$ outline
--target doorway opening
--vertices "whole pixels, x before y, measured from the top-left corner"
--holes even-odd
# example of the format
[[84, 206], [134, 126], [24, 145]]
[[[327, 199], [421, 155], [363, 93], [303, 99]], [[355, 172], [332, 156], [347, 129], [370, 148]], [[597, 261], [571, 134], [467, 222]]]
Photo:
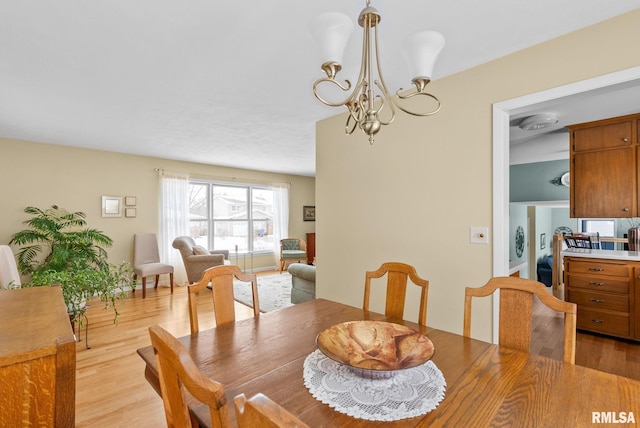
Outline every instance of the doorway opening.
[[[507, 276], [509, 271], [509, 185], [510, 145], [510, 117], [531, 109], [537, 105], [567, 97], [588, 95], [591, 91], [616, 90], [621, 87], [636, 86], [640, 87], [640, 66], [597, 77], [494, 104], [493, 109], [493, 232], [493, 276]], [[493, 326], [498, 326], [498, 310], [497, 297], [494, 296]], [[493, 328], [493, 340], [497, 343], [498, 328]], [[603, 112], [601, 117], [607, 117], [608, 113]]]

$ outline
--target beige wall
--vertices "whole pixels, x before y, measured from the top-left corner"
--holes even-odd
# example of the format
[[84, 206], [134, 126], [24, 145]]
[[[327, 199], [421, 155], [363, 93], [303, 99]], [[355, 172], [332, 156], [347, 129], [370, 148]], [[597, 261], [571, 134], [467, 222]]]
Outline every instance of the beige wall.
[[[14, 233], [24, 228], [22, 222], [30, 217], [22, 211], [28, 206], [46, 208], [54, 204], [71, 211], [82, 211], [86, 213], [88, 226], [102, 230], [115, 241], [113, 247], [108, 250], [110, 261], [116, 263], [122, 260], [131, 261], [133, 234], [137, 232], [158, 232], [158, 175], [155, 168], [220, 179], [235, 177], [237, 181], [262, 183], [291, 182], [289, 236], [305, 238], [307, 232], [314, 232], [316, 222], [302, 222], [303, 205], [315, 205], [315, 178], [269, 173], [146, 157], [83, 149], [0, 138], [0, 150], [2, 161], [0, 168], [0, 198], [2, 202], [0, 228], [0, 243], [7, 244]], [[101, 199], [102, 195], [115, 196], [137, 196], [137, 218], [101, 218]], [[275, 266], [274, 256], [254, 258], [254, 268]]]
[[[510, 55], [475, 68], [433, 82], [429, 88], [443, 103], [442, 110], [433, 117], [419, 118], [400, 115], [393, 124], [381, 130], [372, 147], [361, 132], [348, 137], [344, 133], [344, 115], [327, 119], [317, 124], [317, 170], [316, 174], [317, 226], [317, 295], [358, 306], [362, 304], [364, 271], [376, 269], [383, 261], [404, 261], [415, 266], [419, 274], [430, 281], [428, 325], [457, 333], [462, 331], [464, 287], [483, 285], [492, 274], [492, 246], [469, 243], [469, 227], [492, 226], [492, 104], [574, 82], [640, 65], [640, 57], [634, 54], [632, 40], [640, 40], [640, 11], [635, 11], [611, 20]], [[475, 303], [472, 336], [491, 340], [491, 299]], [[417, 320], [417, 305], [409, 305], [406, 316]], [[383, 296], [378, 295], [373, 310], [383, 311]], [[418, 297], [417, 291], [412, 289], [412, 296]]]

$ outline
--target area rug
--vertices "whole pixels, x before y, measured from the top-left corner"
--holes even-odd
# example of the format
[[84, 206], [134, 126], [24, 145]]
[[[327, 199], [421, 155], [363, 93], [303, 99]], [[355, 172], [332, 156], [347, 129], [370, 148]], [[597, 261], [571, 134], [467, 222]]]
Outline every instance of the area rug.
[[[268, 312], [292, 305], [291, 300], [291, 286], [292, 288], [291, 276], [287, 271], [280, 274], [257, 276], [258, 288], [259, 304], [261, 312]], [[250, 283], [239, 283], [235, 280], [234, 285], [234, 300], [253, 308]]]

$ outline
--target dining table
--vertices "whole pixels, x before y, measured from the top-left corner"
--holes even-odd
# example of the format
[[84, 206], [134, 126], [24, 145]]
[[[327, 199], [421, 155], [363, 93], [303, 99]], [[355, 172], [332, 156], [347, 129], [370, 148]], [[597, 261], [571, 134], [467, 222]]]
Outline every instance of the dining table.
[[[324, 299], [316, 299], [179, 338], [188, 350], [199, 369], [207, 376], [224, 385], [229, 404], [240, 393], [250, 396], [261, 392], [312, 427], [414, 427], [433, 426], [466, 427], [505, 426], [511, 427], [582, 426], [596, 426], [603, 421], [627, 421], [640, 418], [640, 381], [508, 348], [400, 319], [389, 318], [382, 314]], [[445, 383], [444, 395], [435, 408], [423, 414], [392, 421], [373, 421], [352, 416], [336, 410], [313, 396], [303, 378], [306, 359], [318, 349], [316, 341], [318, 334], [339, 323], [359, 320], [385, 321], [406, 326], [427, 336], [436, 348], [431, 361], [443, 375]], [[156, 360], [152, 346], [137, 349], [145, 364], [145, 377], [154, 389], [161, 395]], [[208, 407], [190, 400], [190, 409], [203, 427], [207, 425]]]

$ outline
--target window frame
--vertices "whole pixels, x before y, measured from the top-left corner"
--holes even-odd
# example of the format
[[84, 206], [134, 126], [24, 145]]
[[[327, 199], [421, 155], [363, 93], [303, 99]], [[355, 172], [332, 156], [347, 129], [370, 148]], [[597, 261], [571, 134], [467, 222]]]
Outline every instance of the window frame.
[[[215, 247], [216, 227], [216, 223], [246, 222], [247, 226], [247, 248], [246, 253], [252, 253], [256, 255], [274, 254], [275, 249], [269, 249], [255, 250], [254, 229], [253, 225], [257, 222], [265, 222], [264, 218], [255, 219], [254, 214], [253, 199], [255, 190], [265, 190], [273, 192], [273, 187], [267, 184], [227, 182], [223, 181], [192, 178], [189, 181], [189, 186], [194, 185], [206, 185], [206, 196], [207, 210], [206, 219], [197, 221], [205, 222], [208, 229], [207, 237], [208, 237], [207, 248], [214, 250], [221, 249]], [[214, 217], [215, 206], [214, 187], [227, 187], [241, 189], [245, 190], [247, 209], [247, 214], [245, 218], [218, 219]], [[229, 250], [230, 253], [245, 253], [245, 251], [223, 248]], [[195, 220], [189, 219], [190, 228]], [[273, 206], [272, 209], [272, 218], [271, 220], [273, 228]], [[230, 210], [235, 214], [238, 210]], [[268, 217], [265, 221], [269, 222]]]

